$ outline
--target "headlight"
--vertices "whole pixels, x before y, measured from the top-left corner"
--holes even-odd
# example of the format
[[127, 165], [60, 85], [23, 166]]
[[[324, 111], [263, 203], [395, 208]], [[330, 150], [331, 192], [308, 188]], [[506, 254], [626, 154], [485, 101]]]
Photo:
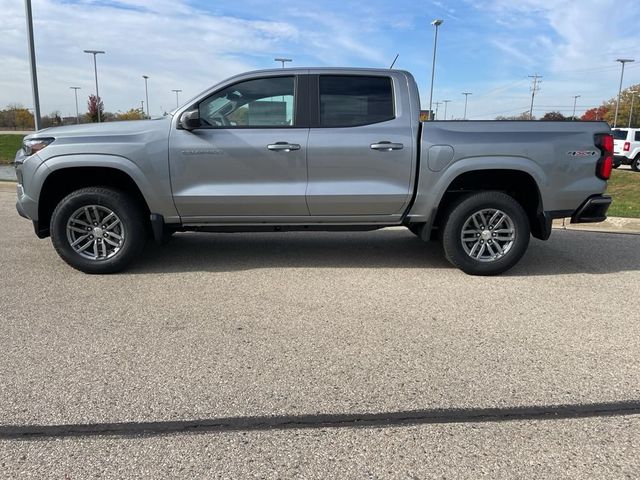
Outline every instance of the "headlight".
[[30, 156], [38, 152], [43, 149], [50, 144], [56, 139], [53, 138], [33, 138], [35, 139], [24, 140], [22, 147], [26, 156]]

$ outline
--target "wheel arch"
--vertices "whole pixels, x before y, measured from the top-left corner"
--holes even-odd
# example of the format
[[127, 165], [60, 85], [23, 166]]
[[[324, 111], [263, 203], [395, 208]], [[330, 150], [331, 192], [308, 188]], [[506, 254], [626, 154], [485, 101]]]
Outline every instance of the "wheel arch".
[[[449, 205], [462, 195], [478, 191], [496, 190], [510, 194], [523, 206], [529, 219], [532, 235], [537, 238], [547, 239], [550, 233], [550, 220], [545, 217], [543, 202], [545, 192], [546, 176], [538, 164], [525, 157], [472, 157], [455, 162], [439, 177], [430, 181], [420, 182], [418, 197], [409, 215], [410, 220], [415, 222], [426, 221], [429, 228], [422, 237], [427, 240], [438, 227]], [[433, 176], [426, 173], [426, 177]]]
[[146, 219], [153, 210], [147, 199], [148, 198], [140, 184], [134, 179], [130, 172], [118, 165], [86, 165], [74, 163], [70, 164], [48, 164], [48, 173], [42, 184], [38, 200], [38, 229], [37, 233], [40, 238], [48, 236], [49, 232], [51, 216], [57, 204], [68, 194], [82, 188], [94, 186], [109, 187], [127, 192], [143, 209]]

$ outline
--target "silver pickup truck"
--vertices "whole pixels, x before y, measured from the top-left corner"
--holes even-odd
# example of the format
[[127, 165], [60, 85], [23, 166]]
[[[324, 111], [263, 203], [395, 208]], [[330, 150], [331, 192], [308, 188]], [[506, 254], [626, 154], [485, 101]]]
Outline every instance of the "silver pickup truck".
[[54, 248], [69, 265], [89, 274], [120, 271], [139, 255], [149, 237], [161, 242], [177, 231], [231, 232], [305, 230], [367, 230], [403, 225], [423, 240], [440, 239], [447, 259], [468, 274], [495, 275], [513, 267], [525, 253], [531, 235], [544, 240], [550, 236], [552, 218], [571, 217], [573, 222], [598, 222], [604, 220], [612, 199], [604, 195], [613, 160], [613, 140], [606, 122], [419, 121], [420, 102], [417, 85], [410, 73], [396, 70], [323, 68], [264, 70], [238, 75], [210, 88], [164, 118], [141, 121], [81, 125], [41, 130], [26, 137], [16, 156], [18, 213], [32, 221], [39, 238], [51, 237]]

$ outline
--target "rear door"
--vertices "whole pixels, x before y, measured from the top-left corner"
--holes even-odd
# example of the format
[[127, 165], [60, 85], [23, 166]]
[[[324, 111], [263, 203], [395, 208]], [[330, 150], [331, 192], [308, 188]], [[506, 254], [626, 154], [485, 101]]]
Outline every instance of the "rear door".
[[407, 90], [406, 83], [402, 85], [402, 77], [383, 74], [312, 74], [309, 79], [311, 123], [307, 153], [308, 173], [307, 202], [312, 216], [401, 216], [411, 197], [415, 151], [410, 109], [407, 101], [403, 102]]

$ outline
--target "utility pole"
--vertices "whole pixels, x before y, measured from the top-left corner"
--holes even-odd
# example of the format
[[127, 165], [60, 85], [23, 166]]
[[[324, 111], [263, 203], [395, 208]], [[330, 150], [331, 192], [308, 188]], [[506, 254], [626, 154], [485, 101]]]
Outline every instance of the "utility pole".
[[144, 100], [141, 100], [141, 111], [144, 117]]
[[174, 91], [176, 95], [176, 108], [179, 108], [179, 96], [178, 96], [181, 91], [182, 93], [182, 90], [180, 89], [172, 89], [173, 93]]
[[444, 106], [444, 120], [447, 120], [447, 105], [452, 101], [450, 100], [443, 100]]
[[73, 87], [69, 87], [69, 88], [74, 90], [75, 96], [76, 116], [77, 120], [77, 124], [81, 123], [80, 122], [79, 119], [79, 115], [78, 100], [77, 91], [82, 88], [81, 87], [77, 87], [71, 86]]
[[533, 121], [533, 107], [534, 103], [535, 93], [540, 90], [539, 84], [542, 82], [538, 79], [544, 78], [541, 76], [536, 74], [534, 75], [529, 75], [529, 78], [532, 78], [531, 95], [531, 104], [529, 114], [529, 119]]
[[432, 61], [431, 84], [430, 88], [429, 107], [429, 114], [431, 118], [428, 120], [433, 120], [432, 105], [433, 93], [434, 81], [435, 69], [436, 57], [438, 34], [438, 27], [443, 23], [443, 19], [437, 19], [431, 22], [431, 23], [435, 28], [434, 46], [433, 51]]
[[462, 92], [463, 95], [465, 95], [465, 99], [464, 112], [463, 119], [466, 120], [467, 116], [467, 106], [468, 96], [472, 94], [472, 92]]
[[36, 66], [35, 49], [33, 27], [33, 22], [31, 4], [31, 0], [25, 0], [26, 21], [27, 27], [28, 49], [29, 53], [30, 69], [32, 85], [32, 89], [34, 106], [34, 127], [37, 132], [41, 127], [41, 118], [39, 97]]
[[572, 118], [575, 122], [576, 118], [575, 119], [576, 106], [577, 98], [580, 98], [581, 95], [575, 95], [573, 97], [574, 99], [573, 112]]
[[616, 61], [621, 63], [622, 66], [620, 79], [619, 90], [617, 100], [613, 127], [615, 128], [617, 126], [617, 122], [620, 100], [621, 92], [623, 80], [625, 64], [626, 63], [634, 62], [634, 59], [617, 59]]

